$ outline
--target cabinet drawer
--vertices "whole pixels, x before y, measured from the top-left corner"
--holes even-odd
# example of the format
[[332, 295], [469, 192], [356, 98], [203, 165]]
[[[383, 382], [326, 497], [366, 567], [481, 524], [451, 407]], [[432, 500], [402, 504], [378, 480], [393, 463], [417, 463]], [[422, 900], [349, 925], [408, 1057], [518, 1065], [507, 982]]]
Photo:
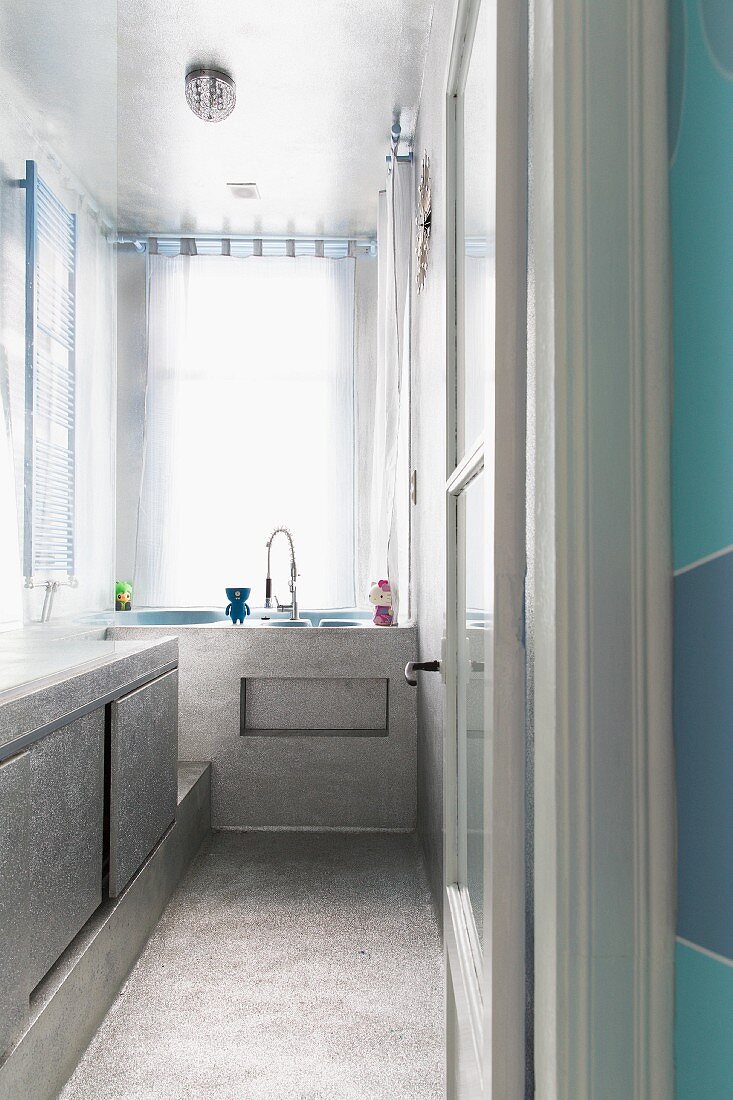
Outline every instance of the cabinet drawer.
[[28, 801], [30, 777], [30, 757], [27, 751], [0, 765], [0, 942], [2, 946], [0, 953], [0, 1059], [4, 1055], [16, 1037], [27, 1013], [30, 988], [28, 984], [28, 963], [30, 943], [27, 917], [29, 900], [28, 855]]
[[104, 708], [89, 714], [50, 734], [30, 749], [30, 924], [32, 931], [30, 958], [30, 987], [37, 984], [101, 903], [102, 885], [104, 800]]
[[174, 670], [111, 703], [110, 777], [110, 856], [109, 893], [113, 898], [123, 890], [175, 818], [177, 797], [178, 717], [178, 673]]

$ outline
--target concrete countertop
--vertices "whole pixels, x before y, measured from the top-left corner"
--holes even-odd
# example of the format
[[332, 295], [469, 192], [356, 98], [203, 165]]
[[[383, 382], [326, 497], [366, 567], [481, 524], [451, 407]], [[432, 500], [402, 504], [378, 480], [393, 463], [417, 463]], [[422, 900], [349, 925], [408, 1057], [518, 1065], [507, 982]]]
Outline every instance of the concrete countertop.
[[67, 716], [72, 720], [79, 710], [112, 697], [177, 664], [178, 644], [176, 637], [158, 637], [154, 639], [105, 640], [88, 633], [63, 638], [32, 631], [14, 631], [0, 637], [0, 756], [7, 756], [9, 747], [31, 735], [49, 725], [58, 724]]

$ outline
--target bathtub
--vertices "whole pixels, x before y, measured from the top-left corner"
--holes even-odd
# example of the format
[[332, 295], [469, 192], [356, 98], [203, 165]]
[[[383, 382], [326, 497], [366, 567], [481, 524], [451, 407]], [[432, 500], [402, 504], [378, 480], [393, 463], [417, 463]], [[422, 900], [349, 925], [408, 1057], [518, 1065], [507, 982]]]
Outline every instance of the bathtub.
[[417, 656], [416, 630], [412, 623], [390, 628], [374, 627], [369, 612], [352, 609], [307, 609], [301, 613], [308, 627], [288, 628], [288, 614], [255, 609], [245, 625], [233, 625], [220, 607], [144, 609], [88, 615], [85, 623], [111, 639], [137, 640], [177, 636], [179, 651], [179, 760], [212, 763], [212, 823], [215, 828], [254, 829], [414, 830], [416, 814], [416, 691], [405, 683], [404, 667]]
[[[120, 612], [112, 612], [86, 616], [83, 620], [85, 623], [117, 628], [140, 627], [233, 626], [223, 609], [208, 608], [149, 608]], [[370, 612], [351, 608], [312, 610], [301, 611], [297, 623], [292, 621], [288, 614], [262, 608], [254, 609], [243, 626], [249, 627], [287, 627], [300, 626], [334, 628], [373, 627]]]

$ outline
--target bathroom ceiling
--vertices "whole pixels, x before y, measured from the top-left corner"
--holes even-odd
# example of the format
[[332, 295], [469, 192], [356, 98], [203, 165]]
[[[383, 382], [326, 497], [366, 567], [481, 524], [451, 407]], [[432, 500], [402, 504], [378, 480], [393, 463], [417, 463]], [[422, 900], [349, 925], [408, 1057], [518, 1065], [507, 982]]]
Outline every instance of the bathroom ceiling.
[[[105, 209], [113, 214], [117, 182], [116, 161], [117, 113], [117, 0], [64, 0], [53, 4], [45, 0], [0, 0], [0, 88], [3, 98], [1, 155], [14, 158], [6, 169], [18, 177], [24, 175], [24, 159], [38, 154], [37, 138]], [[14, 117], [29, 134], [24, 148], [7, 141], [6, 125]]]
[[[396, 113], [408, 141], [414, 132], [434, 0], [281, 0], [275, 3], [250, 0], [126, 0], [118, 10], [118, 206], [120, 227], [132, 230], [346, 236], [375, 232], [378, 189], [384, 185], [390, 126]], [[237, 85], [237, 106], [229, 119], [217, 124], [200, 122], [190, 111], [183, 96], [185, 71], [197, 66], [220, 67], [231, 73]], [[229, 194], [229, 181], [257, 182], [261, 199], [247, 200]]]

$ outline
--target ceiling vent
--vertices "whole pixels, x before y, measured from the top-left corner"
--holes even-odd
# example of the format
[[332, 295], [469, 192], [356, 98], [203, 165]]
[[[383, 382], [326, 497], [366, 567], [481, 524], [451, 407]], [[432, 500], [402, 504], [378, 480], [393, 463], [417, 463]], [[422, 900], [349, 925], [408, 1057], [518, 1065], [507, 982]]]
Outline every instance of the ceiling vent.
[[261, 198], [258, 186], [255, 182], [228, 182], [227, 186], [230, 190], [233, 196], [238, 198], [259, 200]]

